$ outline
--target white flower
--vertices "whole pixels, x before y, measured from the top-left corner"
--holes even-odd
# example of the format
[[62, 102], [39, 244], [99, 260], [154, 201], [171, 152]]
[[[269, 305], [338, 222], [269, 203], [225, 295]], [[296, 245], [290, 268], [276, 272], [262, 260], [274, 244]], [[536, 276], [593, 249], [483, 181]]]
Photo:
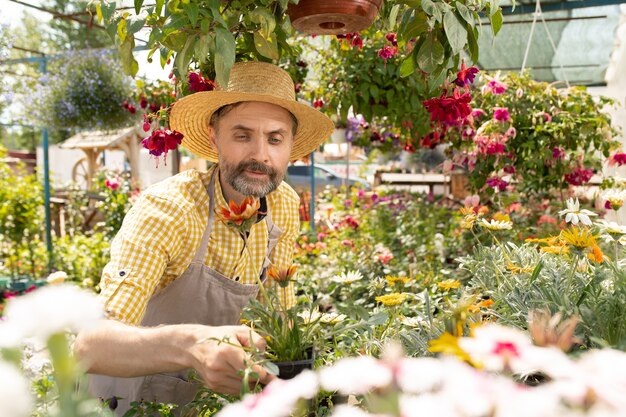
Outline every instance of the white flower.
[[428, 323], [421, 317], [404, 317], [404, 316], [400, 318], [401, 323], [406, 326], [411, 327], [418, 327], [426, 325]]
[[368, 356], [361, 357], [341, 359], [331, 366], [324, 368], [320, 371], [320, 382], [323, 389], [331, 391], [337, 391], [342, 394], [346, 395], [353, 394], [357, 395], [366, 393], [372, 389], [386, 387], [392, 382], [393, 378], [392, 369], [383, 362]]
[[591, 226], [592, 224], [589, 216], [597, 216], [597, 214], [589, 210], [585, 209], [580, 210], [580, 204], [578, 198], [575, 199], [571, 198], [567, 200], [567, 209], [562, 210], [557, 213], [561, 216], [565, 215], [565, 221], [574, 225], [576, 225], [580, 222], [584, 225]]
[[385, 417], [386, 415], [377, 414], [374, 416], [359, 408], [350, 405], [344, 404], [340, 404], [334, 408], [334, 412], [331, 415], [331, 417]]
[[351, 270], [346, 273], [344, 272], [331, 278], [332, 281], [343, 284], [350, 284], [353, 282], [363, 279], [363, 276], [360, 271], [356, 270]]
[[74, 285], [61, 284], [43, 287], [25, 295], [12, 299], [7, 303], [4, 313], [4, 322], [0, 322], [0, 345], [6, 347], [19, 345], [23, 339], [33, 337], [44, 341], [52, 334], [65, 331], [79, 331], [93, 326], [104, 317], [104, 308], [97, 296], [91, 292], [83, 290]]
[[299, 312], [298, 316], [302, 318], [305, 324], [313, 323], [319, 321], [326, 324], [336, 324], [346, 319], [346, 315], [337, 313], [338, 312], [321, 313], [317, 310], [310, 311]]
[[503, 221], [493, 220], [488, 221], [485, 219], [481, 219], [481, 221], [479, 225], [486, 228], [490, 230], [508, 230], [512, 229], [513, 222], [507, 221], [501, 220]]
[[21, 375], [17, 368], [7, 363], [0, 362], [0, 416], [5, 417], [26, 417], [30, 416], [33, 405], [30, 389], [30, 384], [28, 380]]
[[623, 205], [626, 198], [626, 190], [609, 189], [602, 194], [602, 198], [610, 203], [613, 210], [619, 210]]
[[53, 285], [62, 283], [66, 280], [68, 276], [66, 275], [68, 274], [63, 271], [56, 271], [48, 276], [47, 279], [47, 283]]
[[218, 413], [216, 417], [279, 417], [292, 415], [297, 403], [300, 399], [311, 399], [318, 393], [319, 385], [317, 374], [309, 370], [305, 370], [294, 378], [290, 380], [275, 379], [263, 389], [263, 391], [257, 394], [248, 394], [240, 402], [229, 404]]

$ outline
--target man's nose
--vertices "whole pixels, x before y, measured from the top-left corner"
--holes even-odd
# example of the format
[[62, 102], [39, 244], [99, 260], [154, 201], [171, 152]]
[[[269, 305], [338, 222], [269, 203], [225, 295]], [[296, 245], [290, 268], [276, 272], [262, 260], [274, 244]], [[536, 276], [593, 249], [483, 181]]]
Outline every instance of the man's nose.
[[254, 141], [254, 148], [252, 151], [252, 159], [256, 160], [256, 161], [265, 163], [269, 162], [269, 144], [265, 137], [260, 136], [257, 140]]

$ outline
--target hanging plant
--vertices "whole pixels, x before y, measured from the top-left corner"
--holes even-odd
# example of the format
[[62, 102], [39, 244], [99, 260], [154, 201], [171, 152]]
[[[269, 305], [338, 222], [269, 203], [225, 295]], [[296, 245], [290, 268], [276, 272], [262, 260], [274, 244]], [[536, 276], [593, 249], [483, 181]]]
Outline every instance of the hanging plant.
[[42, 79], [42, 83], [36, 86], [25, 105], [27, 117], [33, 124], [54, 127], [85, 129], [112, 129], [132, 125], [137, 118], [135, 106], [127, 102], [133, 91], [133, 81], [119, 70], [119, 60], [110, 52], [99, 50], [83, 50], [67, 53], [49, 62], [48, 72]]
[[[239, 0], [226, 2], [217, 0], [165, 0], [144, 6], [144, 0], [134, 0], [134, 14], [125, 10], [116, 10], [116, 1], [95, 0], [95, 9], [99, 22], [106, 25], [108, 33], [116, 39], [125, 73], [135, 76], [139, 66], [133, 55], [136, 34], [145, 27], [149, 26], [148, 45], [150, 49], [149, 62], [157, 51], [163, 66], [172, 57], [174, 75], [180, 78], [186, 73], [190, 65], [211, 62], [216, 75], [215, 80], [219, 85], [225, 84], [236, 57], [245, 56], [249, 59], [278, 61], [292, 49], [286, 40], [296, 34], [287, 12], [297, 10], [298, 0]], [[462, 54], [467, 53], [475, 63], [478, 58], [478, 41], [481, 19], [488, 17], [493, 34], [497, 34], [502, 25], [502, 14], [498, 0], [470, 0], [450, 2], [437, 0], [386, 0], [381, 6], [373, 28], [388, 31], [397, 31], [399, 39], [416, 42], [413, 50], [402, 62], [402, 75], [426, 73], [426, 78], [436, 80], [458, 67]], [[343, 6], [356, 1], [334, 2]], [[350, 32], [350, 25], [345, 25], [345, 30]]]

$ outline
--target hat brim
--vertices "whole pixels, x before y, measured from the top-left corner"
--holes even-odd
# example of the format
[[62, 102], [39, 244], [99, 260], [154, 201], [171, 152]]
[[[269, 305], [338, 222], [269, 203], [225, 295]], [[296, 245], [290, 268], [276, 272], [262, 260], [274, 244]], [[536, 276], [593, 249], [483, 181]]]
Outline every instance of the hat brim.
[[191, 152], [210, 161], [217, 162], [218, 156], [209, 136], [209, 123], [211, 115], [222, 106], [235, 103], [253, 101], [274, 104], [284, 108], [293, 114], [298, 123], [290, 158], [293, 161], [303, 157], [311, 153], [333, 133], [334, 123], [324, 114], [308, 105], [292, 100], [281, 99], [274, 96], [259, 94], [222, 91], [206, 91], [192, 94], [177, 101], [172, 108], [170, 116], [170, 128], [180, 132], [184, 135], [182, 145]]

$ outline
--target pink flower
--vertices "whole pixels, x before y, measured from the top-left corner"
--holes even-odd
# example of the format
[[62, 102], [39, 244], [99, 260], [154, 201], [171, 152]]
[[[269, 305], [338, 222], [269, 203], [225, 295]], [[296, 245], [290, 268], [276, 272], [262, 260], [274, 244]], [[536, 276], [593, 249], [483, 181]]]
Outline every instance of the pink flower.
[[557, 148], [553, 148], [552, 153], [553, 158], [555, 159], [559, 159], [563, 158], [565, 154], [564, 150], [559, 147], [555, 147]]
[[483, 116], [487, 116], [487, 113], [483, 110], [479, 108], [475, 109], [472, 109], [471, 113], [471, 117], [476, 118]]
[[397, 48], [392, 47], [385, 45], [384, 47], [378, 50], [378, 57], [382, 58], [385, 62], [389, 59], [397, 54]]
[[505, 191], [507, 186], [510, 184], [506, 181], [498, 177], [491, 177], [486, 180], [487, 185], [495, 190], [501, 191]]
[[547, 123], [551, 122], [552, 120], [552, 119], [551, 115], [545, 112], [542, 112], [538, 115], [541, 117], [542, 117], [544, 122]]
[[516, 95], [518, 98], [522, 98], [524, 93], [523, 89], [522, 88], [518, 88], [516, 91]]
[[626, 153], [618, 152], [620, 153], [615, 153], [615, 154], [608, 158], [608, 164], [611, 166], [621, 166], [626, 164]]
[[117, 177], [114, 178], [105, 180], [105, 186], [110, 189], [112, 190], [116, 190], [117, 189], [121, 186], [121, 182], [119, 178]]
[[397, 38], [395, 33], [390, 33], [386, 35], [386, 39], [395, 47], [397, 47]]
[[510, 120], [510, 115], [507, 108], [500, 107], [496, 107], [495, 109], [494, 107], [494, 120], [501, 122], [506, 122]]
[[501, 143], [496, 142], [492, 142], [487, 145], [486, 153], [489, 155], [495, 155], [504, 154], [505, 152], [505, 145]]
[[506, 136], [510, 138], [515, 138], [517, 133], [515, 128], [513, 127], [511, 127], [506, 131], [505, 136]]
[[500, 82], [496, 77], [488, 82], [482, 89], [482, 93], [484, 94], [487, 92], [497, 95], [503, 94], [506, 90], [508, 86], [504, 83]]
[[354, 247], [354, 243], [351, 240], [345, 239], [341, 241], [341, 244], [344, 246], [350, 247]]
[[514, 174], [516, 172], [516, 168], [515, 167], [511, 165], [508, 165], [503, 168], [503, 171], [508, 174]]
[[582, 185], [589, 182], [594, 172], [590, 169], [579, 168], [575, 168], [572, 172], [565, 174], [565, 181], [572, 185], [577, 186]]
[[472, 66], [473, 67], [466, 68], [464, 63], [462, 63], [460, 71], [457, 73], [457, 77], [454, 81], [455, 84], [460, 87], [464, 87], [472, 84], [476, 75], [480, 71], [476, 67]]
[[539, 226], [543, 224], [556, 224], [558, 223], [557, 219], [549, 215], [544, 215], [546, 214], [542, 215], [541, 215], [537, 223], [538, 227]]
[[480, 203], [480, 197], [477, 195], [472, 195], [467, 197], [466, 197], [464, 201], [464, 206], [471, 207], [478, 207]]

